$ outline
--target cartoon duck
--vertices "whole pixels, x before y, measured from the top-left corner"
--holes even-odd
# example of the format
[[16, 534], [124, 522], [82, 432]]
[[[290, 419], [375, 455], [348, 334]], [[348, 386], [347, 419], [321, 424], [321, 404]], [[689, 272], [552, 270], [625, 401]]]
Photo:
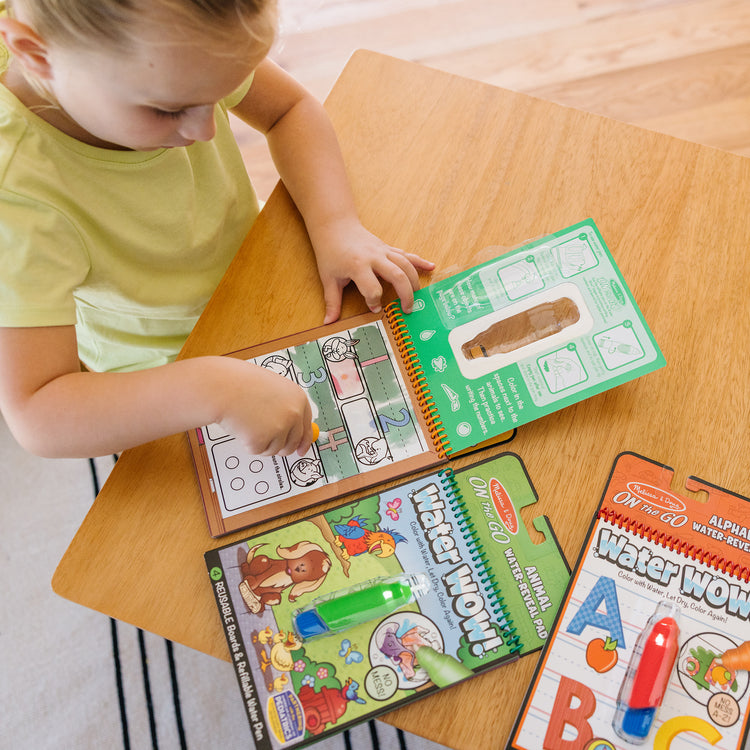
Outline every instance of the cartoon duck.
[[285, 686], [289, 683], [289, 679], [286, 674], [282, 674], [282, 675], [274, 679], [272, 682], [267, 685], [269, 692], [282, 692]]
[[371, 530], [367, 529], [367, 521], [361, 516], [356, 516], [346, 524], [335, 524], [334, 529], [337, 535], [335, 539], [336, 544], [342, 548], [342, 554], [345, 559], [365, 553], [372, 554], [382, 558], [393, 556], [397, 544], [406, 541], [405, 537], [395, 531], [387, 529]]
[[266, 644], [270, 643], [273, 635], [273, 631], [269, 625], [259, 632], [253, 633], [252, 638], [254, 643]]
[[279, 672], [288, 672], [292, 670], [295, 661], [291, 654], [291, 652], [300, 648], [303, 644], [297, 638], [295, 632], [289, 631], [287, 635], [283, 631], [279, 631], [273, 638], [273, 643], [268, 656], [264, 651], [261, 655], [261, 670], [265, 672], [269, 664]]

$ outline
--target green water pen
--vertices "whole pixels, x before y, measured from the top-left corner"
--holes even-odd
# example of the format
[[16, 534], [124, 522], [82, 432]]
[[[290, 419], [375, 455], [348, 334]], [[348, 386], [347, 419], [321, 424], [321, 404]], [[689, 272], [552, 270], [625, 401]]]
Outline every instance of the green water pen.
[[459, 681], [473, 676], [473, 672], [458, 659], [450, 655], [437, 651], [429, 646], [423, 645], [417, 647], [415, 654], [418, 663], [427, 673], [431, 681], [439, 687], [445, 687]]
[[344, 589], [317, 597], [307, 605], [294, 611], [293, 622], [296, 633], [304, 640], [339, 632], [371, 620], [386, 616], [403, 607], [414, 602], [417, 598], [424, 595], [430, 589], [429, 578], [423, 573], [374, 578]]

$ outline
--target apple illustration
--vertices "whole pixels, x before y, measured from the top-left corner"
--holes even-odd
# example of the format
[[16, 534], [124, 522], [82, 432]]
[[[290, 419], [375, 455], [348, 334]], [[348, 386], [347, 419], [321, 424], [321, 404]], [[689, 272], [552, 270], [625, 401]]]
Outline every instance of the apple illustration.
[[612, 669], [617, 663], [618, 659], [618, 655], [616, 649], [617, 645], [617, 641], [607, 637], [606, 641], [601, 638], [596, 638], [589, 642], [586, 651], [586, 661], [588, 665], [598, 673], [605, 673]]

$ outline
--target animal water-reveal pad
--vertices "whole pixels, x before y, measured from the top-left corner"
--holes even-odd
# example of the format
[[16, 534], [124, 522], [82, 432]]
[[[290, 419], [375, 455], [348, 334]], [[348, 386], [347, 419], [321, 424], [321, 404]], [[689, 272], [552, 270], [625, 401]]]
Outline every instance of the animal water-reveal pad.
[[[446, 469], [261, 535], [207, 552], [206, 563], [257, 750], [303, 746], [542, 647], [570, 575], [547, 519], [540, 517], [532, 522], [545, 540], [534, 544], [521, 518], [521, 509], [537, 500], [521, 459], [510, 452], [455, 472]], [[418, 579], [424, 582], [417, 600], [368, 619], [361, 619], [346, 630], [304, 639], [295, 629], [310, 606], [361, 586], [374, 587], [376, 581]]]
[[685, 489], [707, 494], [706, 502], [671, 489], [673, 471], [661, 464], [627, 452], [616, 459], [608, 484], [507, 748], [511, 750], [626, 750], [638, 747], [672, 750], [707, 747], [740, 750], [748, 737], [749, 660], [740, 668], [722, 655], [750, 641], [750, 528], [746, 525], [750, 510], [749, 499], [691, 477]]
[[392, 328], [400, 332], [404, 348], [409, 352], [414, 381], [423, 383], [427, 404], [440, 427], [447, 455], [462, 451], [505, 430], [513, 428], [663, 366], [664, 361], [656, 343], [594, 222], [590, 219], [509, 252], [476, 267], [433, 284], [416, 293], [413, 312], [405, 316], [398, 307], [391, 310]]

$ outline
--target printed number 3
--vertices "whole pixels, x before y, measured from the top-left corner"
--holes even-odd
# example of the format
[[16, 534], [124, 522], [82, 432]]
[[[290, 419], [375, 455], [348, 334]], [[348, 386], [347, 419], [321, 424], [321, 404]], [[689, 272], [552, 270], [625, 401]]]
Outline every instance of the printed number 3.
[[304, 387], [309, 389], [311, 387], [315, 384], [325, 382], [327, 378], [326, 369], [322, 367], [310, 373], [308, 379], [300, 373], [300, 384]]

